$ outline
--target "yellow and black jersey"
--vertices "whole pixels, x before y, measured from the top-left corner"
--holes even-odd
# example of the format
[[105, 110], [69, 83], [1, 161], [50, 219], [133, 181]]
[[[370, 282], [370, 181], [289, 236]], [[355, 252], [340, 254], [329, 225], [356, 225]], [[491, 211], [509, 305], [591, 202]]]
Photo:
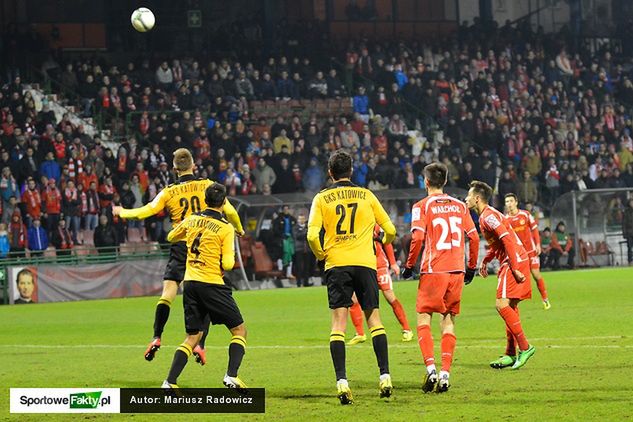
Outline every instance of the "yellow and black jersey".
[[337, 182], [314, 197], [311, 208], [308, 225], [308, 241], [311, 248], [318, 260], [325, 260], [325, 269], [343, 266], [362, 266], [376, 269], [376, 260], [374, 246], [374, 228], [376, 223], [382, 227], [385, 233], [383, 243], [391, 243], [395, 236], [396, 230], [388, 215], [374, 194], [369, 190], [355, 185], [346, 180]]
[[[208, 179], [199, 179], [192, 175], [183, 175], [177, 182], [166, 187], [155, 197], [153, 201], [140, 208], [122, 210], [120, 216], [126, 219], [144, 219], [161, 212], [164, 208], [168, 211], [170, 218], [173, 223], [179, 223], [192, 214], [200, 212], [206, 208], [205, 201], [205, 189], [215, 182]], [[223, 209], [224, 213], [237, 232], [241, 233], [243, 230], [238, 214], [234, 207], [227, 200]]]
[[223, 270], [231, 271], [235, 263], [234, 238], [235, 230], [219, 212], [209, 209], [199, 213], [193, 214], [186, 218], [169, 232], [167, 238], [168, 242], [176, 242], [185, 241], [187, 246], [187, 259], [184, 280], [193, 280], [213, 284], [224, 284], [223, 277]]

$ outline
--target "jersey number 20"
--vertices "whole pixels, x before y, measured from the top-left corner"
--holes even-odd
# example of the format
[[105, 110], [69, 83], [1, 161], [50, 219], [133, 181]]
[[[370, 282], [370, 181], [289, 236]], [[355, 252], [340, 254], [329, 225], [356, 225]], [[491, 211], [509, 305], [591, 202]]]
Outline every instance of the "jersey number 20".
[[201, 211], [200, 199], [196, 196], [192, 196], [190, 202], [184, 197], [180, 199], [180, 205], [183, 209], [181, 217], [181, 221], [185, 219], [189, 210], [190, 205], [191, 203], [191, 212], [196, 213]]
[[[442, 231], [436, 246], [436, 250], [450, 250], [452, 246], [459, 247], [461, 244], [462, 228], [461, 230], [462, 218], [453, 216], [450, 216], [447, 221], [443, 218], [436, 218], [431, 221], [434, 228], [439, 225]], [[458, 238], [452, 238], [454, 233]], [[451, 238], [449, 243], [448, 241], [449, 235]]]

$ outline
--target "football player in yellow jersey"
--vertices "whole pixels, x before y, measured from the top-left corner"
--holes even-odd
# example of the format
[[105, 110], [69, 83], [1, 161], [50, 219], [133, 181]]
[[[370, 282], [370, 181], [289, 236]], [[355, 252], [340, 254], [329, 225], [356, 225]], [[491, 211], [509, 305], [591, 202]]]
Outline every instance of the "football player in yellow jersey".
[[329, 306], [332, 311], [332, 327], [330, 337], [330, 350], [336, 375], [338, 396], [341, 404], [351, 404], [353, 400], [346, 376], [345, 349], [345, 332], [349, 308], [352, 304], [352, 296], [354, 292], [364, 312], [371, 333], [374, 351], [376, 355], [380, 372], [380, 397], [390, 397], [393, 388], [389, 373], [387, 336], [379, 315], [379, 303], [374, 242], [374, 229], [376, 222], [384, 231], [383, 243], [387, 244], [392, 242], [396, 234], [396, 230], [388, 215], [373, 193], [367, 189], [356, 186], [350, 181], [352, 170], [352, 158], [347, 152], [337, 151], [330, 158], [328, 164], [328, 172], [333, 181], [333, 185], [317, 194], [313, 200], [310, 212], [307, 238], [311, 249], [319, 261], [325, 260], [324, 280], [327, 285]]
[[229, 357], [228, 368], [223, 380], [225, 387], [242, 389], [247, 387], [238, 377], [237, 374], [245, 352], [246, 340], [246, 329], [239, 309], [232, 295], [231, 288], [225, 285], [223, 279], [223, 272], [232, 270], [235, 262], [234, 237], [234, 229], [222, 215], [223, 209], [226, 203], [226, 188], [217, 182], [205, 188], [205, 202], [208, 208], [199, 213], [193, 214], [186, 218], [170, 231], [166, 240], [173, 242], [186, 242], [187, 259], [183, 285], [183, 303], [187, 336], [185, 340], [177, 349], [167, 379], [162, 383], [162, 388], [169, 389], [177, 388], [177, 380], [208, 324], [209, 319], [213, 324], [224, 324], [232, 334], [229, 346]]
[[[193, 213], [201, 211], [205, 200], [205, 189], [214, 183], [210, 180], [197, 178], [193, 175], [194, 165], [193, 158], [190, 151], [184, 148], [174, 151], [173, 165], [178, 177], [178, 181], [166, 187], [149, 203], [142, 207], [134, 209], [125, 209], [119, 206], [113, 207], [113, 214], [126, 219], [144, 219], [159, 213], [164, 209], [168, 211], [171, 220], [174, 224], [179, 223]], [[177, 295], [178, 287], [184, 276], [187, 255], [185, 242], [177, 242], [171, 246], [170, 253], [164, 276], [162, 295], [157, 304], [155, 313], [153, 338], [146, 350], [144, 356], [147, 361], [151, 361], [161, 346], [161, 336], [168, 319], [170, 311], [170, 305]], [[222, 209], [228, 220], [234, 227], [239, 237], [243, 234], [243, 229], [237, 212], [227, 199]], [[204, 343], [202, 342], [194, 351], [197, 361], [205, 365]]]

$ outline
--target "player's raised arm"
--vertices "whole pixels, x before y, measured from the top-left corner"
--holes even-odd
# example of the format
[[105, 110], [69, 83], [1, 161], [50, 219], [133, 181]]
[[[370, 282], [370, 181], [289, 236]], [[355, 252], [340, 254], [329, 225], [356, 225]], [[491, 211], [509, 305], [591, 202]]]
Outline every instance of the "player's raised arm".
[[[235, 251], [234, 247], [235, 241], [235, 231], [231, 228], [223, 239], [222, 242], [222, 260], [221, 264], [224, 271], [231, 271], [235, 264]], [[228, 203], [228, 200], [225, 202]]]
[[188, 219], [185, 219], [174, 227], [170, 231], [167, 236], [167, 242], [173, 243], [185, 240], [187, 231], [186, 223]]
[[166, 204], [167, 196], [164, 190], [163, 190], [149, 203], [141, 207], [132, 209], [125, 209], [119, 206], [113, 206], [113, 214], [125, 219], [137, 219], [142, 220], [157, 214], [163, 210]]
[[227, 199], [223, 207], [223, 211], [227, 219], [235, 229], [236, 234], [239, 236], [243, 235], [244, 232], [243, 227], [236, 209], [233, 206]]
[[313, 200], [309, 216], [307, 238], [308, 243], [317, 260], [320, 261], [325, 259], [325, 251], [324, 251], [320, 241], [320, 234], [323, 224], [323, 219], [320, 201], [320, 196], [317, 194]]
[[391, 221], [389, 216], [384, 209], [382, 205], [378, 200], [373, 193], [370, 192], [370, 201], [376, 222], [382, 228], [384, 232], [384, 236], [382, 240], [382, 244], [388, 244], [392, 243], [395, 238], [396, 234], [396, 228]]

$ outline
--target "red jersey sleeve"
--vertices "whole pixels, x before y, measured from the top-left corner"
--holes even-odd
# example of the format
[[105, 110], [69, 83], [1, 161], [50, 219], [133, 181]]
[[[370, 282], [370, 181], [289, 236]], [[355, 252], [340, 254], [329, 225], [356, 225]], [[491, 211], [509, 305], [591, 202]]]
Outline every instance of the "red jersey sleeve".
[[410, 245], [409, 254], [405, 265], [407, 269], [415, 266], [418, 257], [423, 248], [426, 229], [426, 220], [423, 206], [424, 202], [420, 201], [413, 206], [412, 211], [412, 218], [411, 227], [412, 237]]
[[477, 267], [478, 254], [480, 241], [479, 236], [471, 216], [467, 208], [466, 208], [464, 213], [463, 220], [463, 229], [469, 239], [468, 268], [473, 269]]
[[529, 217], [529, 223], [533, 241], [534, 241], [534, 245], [537, 247], [541, 245], [540, 234], [538, 229], [538, 225], [536, 221], [532, 215], [528, 213]]
[[392, 266], [392, 267], [397, 264], [396, 258], [395, 257], [394, 250], [392, 244], [385, 244], [387, 245], [383, 245], [383, 248], [390, 266]]

